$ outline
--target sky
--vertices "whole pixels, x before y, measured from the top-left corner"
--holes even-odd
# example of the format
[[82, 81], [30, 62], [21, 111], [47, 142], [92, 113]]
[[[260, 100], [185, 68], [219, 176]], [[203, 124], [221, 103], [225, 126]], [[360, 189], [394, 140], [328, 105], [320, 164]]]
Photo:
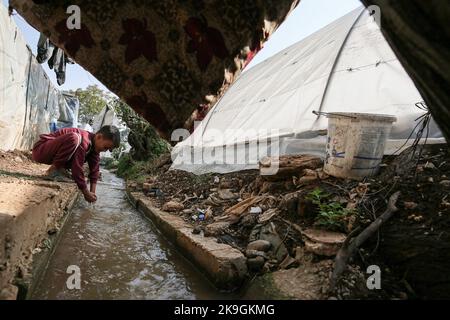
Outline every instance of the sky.
[[[312, 34], [337, 19], [360, 6], [361, 2], [358, 0], [301, 0], [297, 7], [279, 27], [264, 45], [263, 49], [256, 55], [247, 67], [245, 71], [249, 69], [280, 51]], [[89, 85], [97, 84], [102, 90], [109, 92], [109, 90], [91, 74], [79, 65], [74, 65], [68, 64], [66, 71], [66, 81], [64, 85], [60, 86], [57, 85], [54, 72], [48, 68], [48, 64], [43, 64], [44, 69], [54, 84], [62, 90], [74, 90], [78, 88], [85, 88]], [[26, 41], [36, 56], [37, 44], [39, 37], [39, 32], [29, 25], [22, 17], [17, 14], [14, 18]], [[8, 6], [8, 0], [2, 0], [4, 5]]]

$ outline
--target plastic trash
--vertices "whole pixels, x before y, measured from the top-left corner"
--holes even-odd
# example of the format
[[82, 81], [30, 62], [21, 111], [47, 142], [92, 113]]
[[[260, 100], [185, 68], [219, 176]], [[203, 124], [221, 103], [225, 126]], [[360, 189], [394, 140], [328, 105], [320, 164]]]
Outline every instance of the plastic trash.
[[262, 208], [260, 207], [251, 207], [249, 212], [253, 214], [261, 214], [262, 212]]
[[147, 191], [148, 195], [153, 196], [160, 197], [164, 196], [164, 194], [161, 189], [157, 188], [152, 188]]

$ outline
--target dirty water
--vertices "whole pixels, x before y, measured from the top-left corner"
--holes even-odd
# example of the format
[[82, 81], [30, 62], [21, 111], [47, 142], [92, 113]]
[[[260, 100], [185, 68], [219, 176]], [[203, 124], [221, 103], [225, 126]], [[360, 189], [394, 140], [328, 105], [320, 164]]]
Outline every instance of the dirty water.
[[[192, 265], [162, 236], [151, 222], [132, 207], [126, 198], [123, 180], [102, 169], [103, 180], [97, 186], [98, 201], [92, 205], [80, 199], [62, 232], [59, 242], [45, 272], [31, 295], [31, 299], [237, 299], [237, 293], [221, 293]], [[74, 272], [67, 273], [68, 267], [73, 265], [80, 268], [80, 289], [68, 289], [67, 280]], [[76, 284], [76, 282], [71, 278], [68, 283]]]

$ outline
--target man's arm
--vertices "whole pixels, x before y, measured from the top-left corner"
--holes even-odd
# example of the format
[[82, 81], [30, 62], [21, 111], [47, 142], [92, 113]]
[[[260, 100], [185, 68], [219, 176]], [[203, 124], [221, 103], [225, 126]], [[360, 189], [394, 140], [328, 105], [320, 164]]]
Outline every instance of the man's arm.
[[87, 160], [90, 172], [89, 171], [90, 188], [90, 192], [94, 193], [95, 195], [96, 191], [96, 187], [99, 176], [100, 156], [97, 154], [90, 154]]
[[85, 152], [82, 148], [78, 148], [73, 156], [71, 171], [72, 169], [72, 176], [81, 192], [82, 192], [86, 201], [91, 202], [96, 202], [96, 196], [93, 192], [88, 190], [83, 170], [84, 159], [85, 157]]
[[90, 187], [90, 192], [91, 192], [95, 194], [96, 192], [96, 187], [97, 183], [96, 182], [92, 182], [91, 180]]

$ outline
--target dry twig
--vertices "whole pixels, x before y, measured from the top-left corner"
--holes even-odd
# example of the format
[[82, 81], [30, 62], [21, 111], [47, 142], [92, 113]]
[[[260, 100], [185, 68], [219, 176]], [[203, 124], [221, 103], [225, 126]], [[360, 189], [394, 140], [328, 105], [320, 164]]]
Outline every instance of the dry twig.
[[335, 287], [339, 278], [346, 268], [349, 260], [354, 254], [360, 246], [376, 232], [377, 232], [381, 225], [387, 221], [398, 209], [396, 206], [396, 203], [400, 194], [399, 190], [390, 197], [386, 211], [374, 221], [365, 229], [357, 236], [353, 239], [351, 234], [348, 236], [343, 245], [336, 256], [335, 260], [333, 273], [331, 277], [331, 289], [333, 290]]

